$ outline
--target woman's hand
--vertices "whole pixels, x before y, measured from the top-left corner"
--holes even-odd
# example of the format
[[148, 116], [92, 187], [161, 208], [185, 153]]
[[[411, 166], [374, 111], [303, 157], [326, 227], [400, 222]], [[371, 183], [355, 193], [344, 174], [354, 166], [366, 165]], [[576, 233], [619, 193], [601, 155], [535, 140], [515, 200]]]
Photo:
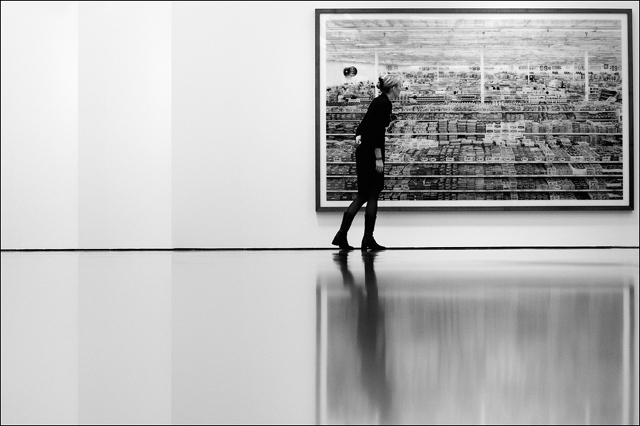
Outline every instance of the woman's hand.
[[375, 162], [376, 167], [376, 171], [379, 173], [383, 173], [384, 169], [383, 159], [376, 159], [376, 164]]

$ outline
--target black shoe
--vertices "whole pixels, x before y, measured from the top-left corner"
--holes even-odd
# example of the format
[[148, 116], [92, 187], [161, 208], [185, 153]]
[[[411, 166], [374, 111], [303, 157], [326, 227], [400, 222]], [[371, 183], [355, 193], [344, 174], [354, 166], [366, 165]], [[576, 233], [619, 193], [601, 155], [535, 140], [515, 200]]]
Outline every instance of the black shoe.
[[352, 250], [355, 248], [348, 244], [347, 237], [347, 233], [350, 228], [353, 221], [355, 215], [351, 214], [348, 211], [343, 214], [342, 222], [339, 230], [333, 240], [331, 244], [338, 246], [343, 250]]
[[375, 240], [373, 236], [373, 234], [365, 234], [362, 241], [361, 248], [362, 251], [367, 251], [365, 250], [369, 249], [373, 251], [380, 251], [385, 250], [388, 248], [378, 244]]
[[338, 231], [334, 238], [332, 242], [332, 244], [338, 246], [340, 249], [345, 250], [352, 250], [355, 248], [348, 244], [347, 235], [348, 234], [344, 231]]

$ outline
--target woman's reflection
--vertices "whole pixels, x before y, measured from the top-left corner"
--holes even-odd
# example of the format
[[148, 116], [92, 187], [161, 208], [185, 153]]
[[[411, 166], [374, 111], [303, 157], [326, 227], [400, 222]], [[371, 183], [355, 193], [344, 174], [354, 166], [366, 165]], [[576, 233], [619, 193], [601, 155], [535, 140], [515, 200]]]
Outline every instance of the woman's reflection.
[[377, 279], [374, 268], [374, 262], [378, 253], [374, 252], [361, 253], [364, 266], [364, 288], [356, 283], [348, 265], [349, 251], [342, 251], [334, 256], [340, 268], [344, 284], [350, 291], [352, 295], [357, 301], [358, 310], [357, 337], [357, 346], [361, 361], [361, 367], [360, 376], [362, 384], [370, 402], [378, 411], [380, 423], [384, 424], [390, 422], [391, 394], [386, 372], [386, 357], [384, 313], [379, 300]]

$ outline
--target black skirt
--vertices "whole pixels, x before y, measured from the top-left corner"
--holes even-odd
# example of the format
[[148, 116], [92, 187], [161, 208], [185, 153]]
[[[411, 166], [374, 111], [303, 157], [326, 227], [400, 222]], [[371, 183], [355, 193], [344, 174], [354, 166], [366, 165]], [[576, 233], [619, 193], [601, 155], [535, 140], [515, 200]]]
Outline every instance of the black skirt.
[[378, 173], [375, 166], [376, 160], [374, 150], [370, 147], [360, 145], [356, 150], [356, 166], [358, 190], [358, 195], [369, 197], [381, 192], [384, 188], [384, 173]]

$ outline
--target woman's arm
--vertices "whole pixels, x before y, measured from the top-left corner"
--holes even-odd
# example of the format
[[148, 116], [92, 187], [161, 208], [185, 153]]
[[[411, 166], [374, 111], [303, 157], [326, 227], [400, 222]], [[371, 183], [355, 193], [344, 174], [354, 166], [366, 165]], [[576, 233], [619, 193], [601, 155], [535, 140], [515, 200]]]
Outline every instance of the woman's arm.
[[379, 115], [377, 119], [385, 128], [388, 127], [392, 120], [391, 118], [392, 112], [392, 106], [391, 102], [386, 102], [381, 106]]
[[382, 158], [382, 152], [380, 148], [376, 148], [375, 147], [374, 152], [376, 159], [376, 171], [379, 173], [383, 173], [384, 169], [384, 166]]

